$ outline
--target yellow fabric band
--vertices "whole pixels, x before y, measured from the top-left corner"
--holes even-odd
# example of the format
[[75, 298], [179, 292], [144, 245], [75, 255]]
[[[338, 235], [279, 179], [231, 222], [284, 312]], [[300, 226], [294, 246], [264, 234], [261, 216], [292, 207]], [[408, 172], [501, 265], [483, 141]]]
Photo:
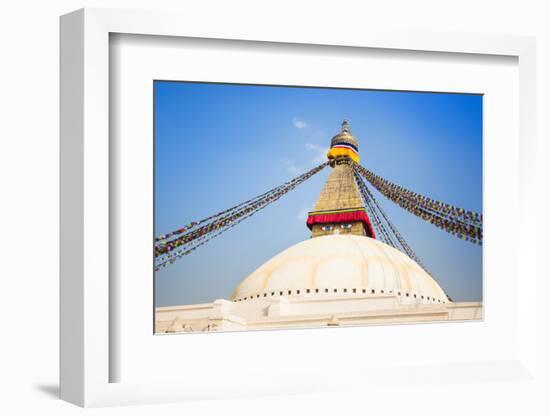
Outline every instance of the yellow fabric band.
[[327, 152], [327, 156], [329, 159], [333, 159], [337, 157], [341, 157], [346, 156], [351, 158], [354, 162], [359, 163], [359, 158], [358, 154], [353, 151], [353, 150], [345, 148], [332, 148]]

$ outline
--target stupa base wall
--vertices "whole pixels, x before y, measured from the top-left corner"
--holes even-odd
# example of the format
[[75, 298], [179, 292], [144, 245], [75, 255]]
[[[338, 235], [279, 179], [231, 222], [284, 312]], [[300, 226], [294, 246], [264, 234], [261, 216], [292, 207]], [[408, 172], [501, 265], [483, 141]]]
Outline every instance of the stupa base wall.
[[387, 296], [351, 297], [326, 297], [304, 298], [281, 297], [275, 300], [254, 300], [246, 302], [233, 302], [221, 299], [209, 304], [188, 305], [156, 308], [155, 333], [205, 332], [234, 331], [268, 329], [303, 328], [312, 328], [338, 326], [349, 326], [450, 321], [479, 320], [483, 319], [483, 304], [479, 302], [457, 302], [433, 305], [417, 304], [401, 304], [396, 296], [386, 295]]

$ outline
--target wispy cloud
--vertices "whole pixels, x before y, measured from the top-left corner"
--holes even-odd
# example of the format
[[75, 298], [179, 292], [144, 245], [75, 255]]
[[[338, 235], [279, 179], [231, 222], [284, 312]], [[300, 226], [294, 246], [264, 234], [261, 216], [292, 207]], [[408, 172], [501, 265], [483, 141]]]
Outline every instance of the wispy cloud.
[[304, 144], [304, 150], [299, 162], [291, 158], [283, 158], [281, 161], [285, 169], [290, 175], [295, 176], [302, 174], [313, 167], [312, 165], [317, 165], [326, 161], [327, 159], [326, 155], [328, 151], [328, 147], [321, 146], [308, 142]]
[[314, 163], [318, 164], [323, 162], [326, 161], [326, 155], [329, 149], [330, 148], [321, 146], [311, 143], [306, 143], [305, 146], [306, 149], [314, 153], [314, 157], [313, 162]]
[[282, 162], [286, 169], [289, 174], [293, 176], [296, 176], [303, 173], [304, 169], [303, 168], [298, 166], [295, 162], [287, 159], [284, 159]]
[[308, 127], [308, 123], [301, 119], [297, 117], [292, 118], [292, 122], [295, 128], [300, 129], [304, 129]]
[[[329, 149], [328, 147], [322, 146], [315, 144], [318, 140], [324, 140], [324, 132], [318, 129], [314, 124], [310, 124], [297, 116], [292, 119], [293, 126], [297, 129], [305, 131], [300, 136], [300, 140], [304, 140], [299, 147], [303, 146], [301, 152], [296, 147], [294, 150], [294, 156], [298, 158], [288, 157], [282, 160], [285, 169], [290, 175], [295, 176], [302, 174], [312, 167], [312, 165], [317, 165], [326, 161], [326, 155]], [[299, 151], [299, 158], [297, 155], [296, 151]]]
[[304, 222], [307, 220], [308, 214], [311, 210], [311, 207], [307, 206], [301, 207], [297, 214], [296, 217], [300, 222]]

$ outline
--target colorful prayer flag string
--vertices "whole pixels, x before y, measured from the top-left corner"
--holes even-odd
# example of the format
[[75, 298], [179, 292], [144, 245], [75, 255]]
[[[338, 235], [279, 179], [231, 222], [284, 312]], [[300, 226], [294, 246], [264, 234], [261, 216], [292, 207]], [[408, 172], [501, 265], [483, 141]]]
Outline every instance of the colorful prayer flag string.
[[157, 237], [155, 246], [156, 270], [174, 263], [176, 259], [183, 257], [217, 236], [221, 234], [271, 204], [327, 166], [330, 162], [326, 162], [305, 173], [267, 192], [224, 211], [199, 221], [191, 222], [186, 226], [167, 234]]
[[411, 213], [441, 229], [466, 241], [481, 245], [483, 238], [482, 215], [477, 213], [429, 198], [406, 189], [391, 182], [373, 173], [359, 164], [355, 164], [357, 172], [376, 188], [383, 195]]

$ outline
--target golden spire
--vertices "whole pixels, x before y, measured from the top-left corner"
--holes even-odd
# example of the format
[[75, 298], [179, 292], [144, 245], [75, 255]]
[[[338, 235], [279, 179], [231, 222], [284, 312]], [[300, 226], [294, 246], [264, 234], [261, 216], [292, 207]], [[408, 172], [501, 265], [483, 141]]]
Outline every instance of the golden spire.
[[312, 232], [312, 237], [334, 234], [350, 234], [374, 237], [374, 233], [365, 209], [363, 201], [354, 177], [354, 173], [350, 159], [357, 163], [359, 162], [358, 147], [358, 141], [351, 133], [349, 122], [344, 119], [340, 132], [332, 138], [331, 147], [327, 155], [332, 164], [333, 169], [316, 203], [313, 211], [309, 213], [307, 224]]
[[359, 163], [358, 144], [358, 140], [352, 135], [350, 125], [347, 119], [343, 120], [340, 133], [334, 136], [331, 141], [331, 147], [326, 156], [331, 160], [342, 157], [347, 157], [353, 160], [354, 162]]

